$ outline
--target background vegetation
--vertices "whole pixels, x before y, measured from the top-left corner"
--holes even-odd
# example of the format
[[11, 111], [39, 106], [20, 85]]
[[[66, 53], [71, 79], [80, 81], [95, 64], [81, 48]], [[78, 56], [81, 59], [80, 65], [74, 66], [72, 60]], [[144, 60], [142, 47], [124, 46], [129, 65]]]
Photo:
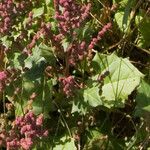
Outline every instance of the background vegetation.
[[104, 150], [145, 150], [150, 149], [150, 29], [150, 0], [61, 0], [43, 0], [39, 1], [33, 0], [0, 0], [0, 149], [5, 149], [9, 150], [13, 149], [58, 150]]

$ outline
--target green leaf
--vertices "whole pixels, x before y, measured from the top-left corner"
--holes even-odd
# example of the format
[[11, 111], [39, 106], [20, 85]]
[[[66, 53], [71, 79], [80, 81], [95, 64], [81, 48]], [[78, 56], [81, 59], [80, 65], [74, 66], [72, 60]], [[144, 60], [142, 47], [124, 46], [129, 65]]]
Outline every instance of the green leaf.
[[21, 56], [20, 53], [14, 53], [14, 58], [11, 64], [11, 66], [13, 62], [13, 67], [21, 70], [22, 67], [20, 63], [19, 58]]
[[56, 59], [50, 47], [47, 46], [43, 44], [39, 44], [41, 45], [35, 47], [34, 49], [33, 47], [32, 54], [32, 55], [25, 60], [25, 67], [29, 68], [29, 69], [33, 67], [33, 66], [40, 65], [42, 61], [44, 63], [45, 61], [45, 63], [47, 62], [51, 65], [55, 65], [56, 61]]
[[68, 136], [63, 136], [62, 139], [61, 137], [59, 141], [55, 143], [55, 148], [54, 146], [53, 150], [77, 150], [76, 145], [75, 147], [74, 139], [72, 138], [66, 137]]
[[123, 19], [123, 23], [122, 21], [123, 26], [127, 27], [129, 23], [128, 19], [129, 21], [130, 12], [132, 5], [132, 3], [133, 1], [128, 0], [127, 4], [125, 8]]
[[29, 69], [33, 67], [41, 64], [41, 62], [46, 62], [46, 59], [43, 57], [41, 57], [41, 49], [40, 51], [39, 47], [36, 46], [33, 50], [32, 55], [25, 60], [25, 67], [29, 68]]
[[150, 112], [150, 105], [147, 106], [142, 109], [145, 110], [149, 112]]
[[94, 84], [90, 83], [89, 84], [88, 82], [89, 86], [87, 85], [88, 88], [81, 89], [76, 91], [76, 95], [75, 95], [72, 107], [72, 113], [76, 112], [81, 113], [84, 115], [86, 114], [89, 107], [96, 107], [100, 105], [102, 105], [101, 96], [100, 98], [99, 91], [99, 87]]
[[120, 11], [116, 13], [115, 14], [115, 20], [119, 28], [122, 32], [126, 32], [127, 30], [127, 28], [129, 24], [129, 20], [127, 14], [124, 14], [124, 11]]
[[139, 47], [141, 43], [141, 47], [146, 48], [144, 47], [149, 47], [150, 45], [150, 41], [149, 43], [150, 39], [150, 35], [149, 37], [150, 33], [150, 29], [149, 31], [150, 23], [150, 17], [144, 17], [139, 27], [139, 30], [141, 34], [140, 39], [138, 42], [139, 42], [138, 45], [139, 43]]
[[124, 106], [124, 102], [135, 88], [139, 85], [141, 77], [143, 77], [143, 74], [136, 69], [130, 62], [127, 58], [123, 59], [118, 57], [114, 54], [108, 55], [101, 55], [98, 53], [97, 52], [92, 62], [94, 70], [98, 74], [92, 78], [95, 80], [98, 78], [99, 74], [102, 75], [106, 73], [104, 72], [109, 72], [109, 75], [104, 78], [104, 84], [102, 87], [102, 95], [101, 95], [105, 106], [110, 108], [111, 107], [120, 107]]
[[87, 111], [87, 108], [90, 106], [86, 103], [88, 102], [85, 102], [83, 96], [83, 91], [85, 90], [76, 90], [76, 94], [73, 99], [72, 109], [71, 113], [73, 113], [77, 112], [82, 114], [85, 115]]
[[141, 116], [139, 115], [144, 115], [142, 114], [146, 111], [150, 112], [150, 85], [145, 81], [143, 79], [138, 90], [136, 98], [137, 105], [135, 114]]
[[23, 114], [23, 111], [22, 111], [26, 106], [27, 108], [29, 98], [32, 93], [35, 92], [36, 94], [37, 95], [32, 104], [33, 110], [35, 114], [38, 114], [43, 113], [44, 115], [44, 117], [49, 117], [49, 111], [51, 110], [52, 104], [52, 87], [53, 85], [51, 80], [50, 82], [50, 80], [44, 83], [43, 79], [42, 78], [42, 76], [38, 82], [37, 83], [36, 78], [34, 81], [27, 79], [24, 76], [23, 87], [23, 91], [20, 96], [20, 94], [18, 94], [19, 99], [16, 101], [15, 105], [16, 109], [15, 110], [15, 114], [18, 116]]
[[9, 36], [3, 36], [5, 37], [1, 37], [0, 41], [2, 41], [2, 44], [7, 48], [11, 47], [12, 43], [13, 42], [9, 40], [8, 37]]
[[84, 89], [83, 98], [84, 96], [84, 101], [88, 103], [90, 106], [95, 107], [99, 105], [102, 105], [101, 96], [100, 98], [99, 91], [99, 87], [97, 86], [92, 86], [94, 87]]
[[102, 146], [106, 146], [107, 139], [103, 138], [106, 137], [98, 130], [100, 129], [95, 128], [93, 129], [91, 129], [87, 132], [90, 132], [88, 134], [90, 135], [87, 135], [88, 139], [85, 145], [83, 150], [98, 150], [102, 148]]
[[[16, 105], [16, 115], [20, 115], [22, 114], [22, 110], [21, 107], [18, 107], [19, 103], [23, 108], [27, 107], [29, 98], [32, 93], [35, 92], [37, 95], [36, 99], [34, 100], [32, 105], [33, 107], [33, 109], [36, 114], [43, 113], [44, 113], [45, 118], [46, 117], [50, 116], [48, 114], [51, 109], [52, 103], [51, 98], [52, 100], [52, 88], [53, 84], [57, 84], [52, 80], [53, 81], [50, 80], [46, 81], [44, 77], [44, 71], [46, 67], [46, 64], [47, 62], [45, 58], [41, 56], [42, 54], [43, 49], [40, 48], [36, 46], [33, 50], [32, 55], [25, 59], [25, 67], [26, 67], [30, 70], [28, 70], [23, 74], [22, 79], [22, 85], [18, 86], [21, 87], [22, 87], [22, 92], [18, 94], [19, 99], [17, 100]], [[52, 53], [48, 54], [50, 53], [46, 51], [47, 53], [44, 55], [42, 56], [49, 57], [53, 57]], [[16, 59], [17, 64], [15, 65], [19, 65], [17, 61], [19, 56], [20, 55], [16, 55]], [[9, 90], [14, 90], [14, 88], [9, 88]], [[12, 95], [7, 96], [11, 99]], [[53, 65], [55, 64], [54, 62]]]
[[50, 65], [54, 65], [56, 63], [56, 59], [53, 53], [53, 49], [50, 47], [49, 47], [46, 45], [42, 43], [39, 45], [40, 56], [45, 58], [47, 62], [49, 62]]
[[118, 3], [122, 6], [120, 7], [125, 7], [127, 4], [128, 0], [113, 0], [114, 5], [115, 4], [119, 4]]
[[39, 7], [41, 8], [37, 8], [33, 10], [33, 18], [35, 18], [41, 16], [44, 12], [44, 7]]

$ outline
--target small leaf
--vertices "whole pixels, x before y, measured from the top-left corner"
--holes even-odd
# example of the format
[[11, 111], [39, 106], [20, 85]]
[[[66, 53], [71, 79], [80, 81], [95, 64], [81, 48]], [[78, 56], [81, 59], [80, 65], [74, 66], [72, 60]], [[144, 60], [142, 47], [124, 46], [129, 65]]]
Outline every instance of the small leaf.
[[146, 111], [150, 112], [150, 86], [147, 82], [146, 84], [146, 81], [142, 80], [142, 81], [138, 90], [138, 92], [136, 98], [137, 105], [135, 114], [140, 116], [141, 115]]
[[145, 48], [145, 47], [149, 47], [150, 45], [150, 41], [149, 43], [150, 39], [150, 35], [149, 37], [150, 33], [150, 29], [149, 31], [150, 23], [150, 17], [144, 17], [141, 23], [140, 22], [139, 30], [141, 34], [141, 36], [139, 42], [142, 42], [141, 46]]
[[53, 53], [53, 52], [52, 48], [47, 46], [48, 45], [42, 44], [39, 45], [40, 56], [45, 58], [47, 62], [48, 62], [52, 65], [54, 65], [56, 63], [56, 59]]
[[5, 37], [1, 37], [1, 39], [0, 39], [5, 47], [7, 48], [11, 47], [12, 43], [13, 42], [9, 40], [8, 37], [9, 36], [3, 36]]
[[44, 12], [44, 7], [39, 7], [41, 8], [37, 8], [33, 10], [33, 18], [41, 16]]
[[129, 19], [126, 17], [129, 17], [124, 15], [124, 11], [120, 11], [116, 13], [115, 14], [115, 19], [117, 23], [119, 28], [122, 32], [126, 32], [127, 30], [127, 28], [129, 24]]

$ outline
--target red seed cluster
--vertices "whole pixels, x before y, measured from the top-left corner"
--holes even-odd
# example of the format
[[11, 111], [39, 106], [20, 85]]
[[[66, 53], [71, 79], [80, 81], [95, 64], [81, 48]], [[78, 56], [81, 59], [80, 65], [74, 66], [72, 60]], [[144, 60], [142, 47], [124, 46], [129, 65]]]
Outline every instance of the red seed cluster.
[[59, 40], [65, 38], [71, 37], [71, 40], [67, 48], [63, 50], [66, 54], [68, 57], [68, 62], [66, 62], [70, 65], [75, 66], [78, 61], [83, 59], [87, 53], [87, 49], [88, 47], [84, 39], [79, 41], [77, 38], [77, 34], [75, 30], [75, 29], [79, 28], [84, 25], [85, 20], [86, 20], [89, 15], [90, 7], [91, 9], [91, 5], [90, 3], [86, 5], [84, 3], [83, 5], [79, 4], [74, 0], [56, 0], [54, 1], [55, 9], [55, 17], [58, 23], [58, 27], [59, 33], [56, 37], [56, 41], [58, 38]]
[[104, 27], [103, 27], [101, 31], [98, 32], [98, 36], [95, 38], [93, 38], [88, 48], [91, 49], [93, 49], [95, 45], [96, 45], [99, 40], [101, 40], [104, 35], [111, 27], [112, 26], [111, 23], [106, 24]]
[[0, 131], [0, 146], [2, 146], [2, 145], [7, 147], [7, 150], [22, 149], [27, 150], [31, 149], [33, 145], [34, 145], [37, 140], [48, 136], [48, 131], [44, 129], [43, 128], [43, 115], [41, 114], [38, 116], [37, 116], [31, 111], [29, 111], [29, 112], [24, 115], [26, 116], [22, 116], [16, 117], [16, 118], [13, 125], [12, 124], [12, 129], [9, 131], [5, 131], [4, 129], [1, 133]]
[[0, 74], [0, 91], [1, 93], [4, 89], [6, 83], [7, 77], [7, 73], [5, 71], [1, 71]]
[[2, 3], [1, 1], [0, 6], [0, 14], [1, 18], [0, 27], [0, 33], [7, 33], [9, 30], [12, 24], [13, 18], [13, 17], [14, 16], [10, 15], [16, 11], [14, 8], [13, 0], [7, 0], [6, 2], [6, 0]]
[[90, 8], [91, 6], [90, 4], [84, 5], [80, 6], [82, 5], [77, 4], [75, 0], [55, 0], [55, 7], [56, 11], [55, 18], [57, 19], [58, 23], [58, 27], [61, 33], [61, 34], [65, 35], [67, 34], [71, 34], [75, 28], [79, 28], [85, 19], [88, 17]]
[[87, 52], [87, 46], [85, 41], [83, 41], [79, 43], [79, 41], [75, 41], [71, 43], [68, 48], [67, 51], [69, 55], [68, 62], [69, 65], [74, 66], [76, 65], [76, 62], [80, 61], [78, 60], [83, 60], [84, 56], [86, 56]]
[[29, 8], [32, 7], [32, 2], [33, 1], [29, 0], [24, 1], [24, 0], [18, 3], [17, 3], [13, 0], [2, 0], [4, 1], [0, 2], [0, 20], [1, 18], [0, 27], [0, 33], [6, 35], [4, 34], [8, 34], [11, 33], [14, 24], [18, 24], [16, 23], [21, 19], [22, 19], [21, 17], [26, 14]]
[[63, 89], [64, 94], [66, 94], [68, 98], [69, 97], [73, 95], [73, 91], [75, 87], [75, 80], [73, 76], [69, 76], [67, 77], [63, 77], [58, 80], [62, 83], [61, 84]]
[[51, 24], [50, 23], [46, 23], [42, 22], [41, 24], [41, 28], [40, 26], [39, 29], [33, 37], [30, 43], [27, 45], [27, 49], [31, 49], [35, 46], [37, 41], [42, 37], [42, 36], [46, 39], [44, 40], [51, 41], [52, 46], [55, 47], [56, 52], [57, 51], [61, 51], [62, 49], [62, 45], [61, 43], [62, 39], [62, 35], [60, 34], [55, 35], [51, 28]]

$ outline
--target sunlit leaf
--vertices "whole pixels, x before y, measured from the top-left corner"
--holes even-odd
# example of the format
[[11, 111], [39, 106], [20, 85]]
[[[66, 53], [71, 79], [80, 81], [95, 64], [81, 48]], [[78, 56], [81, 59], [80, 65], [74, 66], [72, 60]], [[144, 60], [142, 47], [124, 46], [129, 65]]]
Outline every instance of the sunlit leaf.
[[73, 139], [66, 136], [63, 137], [59, 139], [61, 140], [58, 140], [58, 142], [56, 142], [55, 147], [54, 146], [53, 150], [77, 150], [77, 148], [76, 147]]
[[[109, 76], [108, 74], [104, 79], [104, 84], [102, 88], [102, 95], [103, 101], [105, 106], [110, 107], [114, 106], [116, 107], [125, 105], [124, 104], [124, 102], [135, 88], [139, 85], [141, 77], [143, 77], [143, 74], [138, 71], [130, 62], [127, 58], [123, 59], [118, 57], [114, 54], [108, 55], [101, 55], [98, 53], [97, 52], [93, 60], [93, 66], [97, 73], [101, 74], [101, 75], [105, 73], [105, 72], [109, 72]], [[94, 80], [98, 78], [98, 75], [97, 75], [93, 78]], [[98, 71], [97, 69], [98, 67]]]
[[41, 8], [37, 8], [33, 10], [33, 18], [41, 16], [44, 12], [44, 7], [39, 7]]

